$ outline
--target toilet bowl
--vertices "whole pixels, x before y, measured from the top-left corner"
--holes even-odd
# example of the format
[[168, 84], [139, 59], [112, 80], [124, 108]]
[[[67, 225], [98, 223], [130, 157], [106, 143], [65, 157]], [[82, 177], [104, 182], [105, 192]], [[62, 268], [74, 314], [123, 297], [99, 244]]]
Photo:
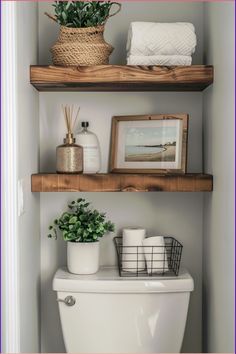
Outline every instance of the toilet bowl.
[[57, 292], [57, 297], [66, 352], [75, 353], [180, 353], [184, 333], [188, 309], [190, 294], [194, 287], [193, 279], [186, 270], [181, 270], [178, 277], [162, 276], [129, 279], [120, 277], [116, 268], [112, 267], [102, 267], [97, 274], [89, 275], [77, 275], [69, 273], [66, 269], [59, 269], [56, 273], [53, 280], [53, 290]]

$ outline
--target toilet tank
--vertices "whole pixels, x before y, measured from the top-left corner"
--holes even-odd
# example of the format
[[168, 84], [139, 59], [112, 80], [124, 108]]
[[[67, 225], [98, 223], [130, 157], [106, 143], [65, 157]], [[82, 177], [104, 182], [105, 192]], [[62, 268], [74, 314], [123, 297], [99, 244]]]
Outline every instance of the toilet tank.
[[54, 277], [53, 288], [57, 293], [61, 323], [66, 351], [72, 353], [180, 353], [184, 333], [188, 309], [190, 294], [194, 287], [193, 279], [186, 270], [180, 270], [179, 276], [167, 277], [163, 276], [143, 278], [124, 278], [120, 277], [116, 268], [110, 267], [102, 267], [97, 274], [89, 275], [76, 275], [68, 273], [66, 269], [59, 269]]

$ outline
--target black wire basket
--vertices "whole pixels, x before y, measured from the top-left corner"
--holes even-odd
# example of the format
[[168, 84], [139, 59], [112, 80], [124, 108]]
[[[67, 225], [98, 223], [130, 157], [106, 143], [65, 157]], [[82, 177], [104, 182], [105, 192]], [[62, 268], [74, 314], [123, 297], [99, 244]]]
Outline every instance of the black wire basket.
[[116, 237], [113, 239], [115, 244], [118, 259], [118, 263], [119, 273], [121, 277], [132, 277], [155, 276], [169, 276], [173, 275], [178, 276], [179, 272], [180, 265], [182, 252], [183, 247], [182, 244], [172, 237], [164, 237], [164, 245], [162, 246], [151, 245], [137, 246], [123, 246], [122, 241], [122, 237]]

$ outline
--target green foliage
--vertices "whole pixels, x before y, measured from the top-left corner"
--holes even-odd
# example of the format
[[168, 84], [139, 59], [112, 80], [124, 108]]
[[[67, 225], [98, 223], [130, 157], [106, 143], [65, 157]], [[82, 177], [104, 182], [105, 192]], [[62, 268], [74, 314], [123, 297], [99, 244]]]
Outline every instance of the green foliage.
[[55, 8], [55, 16], [59, 24], [64, 26], [73, 28], [92, 27], [104, 24], [105, 21], [109, 15], [111, 7], [114, 3], [109, 1], [105, 2], [101, 1], [56, 1], [53, 5]]
[[54, 220], [53, 225], [50, 225], [49, 228], [50, 233], [47, 237], [57, 239], [57, 230], [61, 231], [63, 239], [66, 241], [81, 242], [94, 242], [101, 238], [105, 233], [114, 231], [114, 224], [109, 221], [105, 221], [105, 213], [100, 213], [96, 210], [89, 208], [90, 203], [86, 202], [85, 199], [80, 198], [76, 201], [73, 201], [68, 205], [69, 211], [63, 213], [58, 219]]

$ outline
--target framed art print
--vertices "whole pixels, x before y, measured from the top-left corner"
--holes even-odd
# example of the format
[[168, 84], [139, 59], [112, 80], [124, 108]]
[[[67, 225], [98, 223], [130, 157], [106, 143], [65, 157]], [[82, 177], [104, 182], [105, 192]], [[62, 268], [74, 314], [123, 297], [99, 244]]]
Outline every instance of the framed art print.
[[112, 120], [112, 131], [110, 161], [110, 171], [118, 173], [178, 173], [182, 174], [186, 173], [187, 163], [187, 150], [188, 128], [188, 114], [172, 114], [170, 115], [148, 115], [126, 116], [115, 116]]

